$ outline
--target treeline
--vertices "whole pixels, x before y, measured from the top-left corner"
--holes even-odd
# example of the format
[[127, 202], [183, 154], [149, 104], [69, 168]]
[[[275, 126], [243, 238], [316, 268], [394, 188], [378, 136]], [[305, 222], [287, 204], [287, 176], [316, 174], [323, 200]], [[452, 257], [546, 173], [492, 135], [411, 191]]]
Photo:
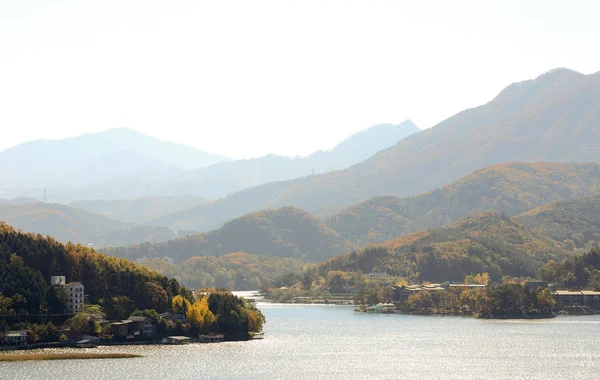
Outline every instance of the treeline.
[[381, 244], [368, 246], [341, 256], [335, 257], [317, 266], [316, 274], [323, 276], [332, 271], [357, 272], [385, 272], [391, 275], [402, 277], [414, 282], [431, 281], [435, 282], [452, 281], [460, 281], [469, 274], [486, 272], [490, 274], [492, 281], [498, 282], [506, 275], [517, 277], [535, 277], [537, 270], [549, 260], [561, 259], [570, 255], [569, 251], [564, 249], [561, 244], [535, 232], [505, 216], [491, 212], [487, 212], [470, 217], [444, 228], [423, 231], [411, 234]]
[[199, 256], [193, 257], [180, 264], [169, 264], [163, 260], [156, 258], [140, 264], [149, 268], [170, 278], [175, 278], [183, 285], [191, 289], [210, 288], [225, 288], [233, 290], [258, 290], [265, 281], [278, 278], [288, 273], [300, 273], [312, 265], [305, 262], [289, 258], [284, 258], [254, 255], [243, 252], [236, 252], [217, 257], [213, 256]]
[[548, 288], [533, 291], [526, 287], [519, 284], [503, 284], [496, 286], [490, 286], [479, 289], [471, 289], [459, 291], [451, 290], [422, 291], [409, 297], [407, 301], [400, 305], [400, 310], [408, 313], [435, 314], [474, 314], [480, 317], [489, 318], [537, 318], [552, 317], [557, 309], [557, 304]]
[[102, 250], [108, 254], [132, 260], [143, 256], [156, 257], [171, 256], [177, 262], [182, 262], [194, 256], [220, 256], [234, 252], [243, 252], [260, 255], [293, 258], [299, 260], [322, 261], [336, 254], [340, 254], [348, 251], [350, 247], [339, 237], [338, 233], [327, 227], [322, 221], [306, 212], [293, 207], [284, 207], [279, 209], [262, 211], [254, 213], [232, 220], [217, 230], [207, 233], [194, 235], [156, 244], [144, 243], [127, 247], [114, 248]]
[[2, 295], [4, 314], [40, 316], [63, 313], [66, 300], [63, 287], [50, 286], [50, 276], [65, 276], [68, 282], [74, 281], [82, 283], [85, 287], [85, 294], [89, 296], [89, 302], [101, 304], [110, 318], [129, 313], [136, 309], [153, 309], [161, 313], [168, 309], [172, 298], [178, 294], [191, 299], [191, 292], [180, 285], [177, 281], [125, 260], [97, 253], [92, 249], [78, 245], [68, 244], [64, 245], [49, 237], [22, 233], [1, 222], [0, 227], [0, 291]]
[[583, 255], [578, 255], [569, 260], [563, 260], [562, 262], [550, 261], [538, 271], [538, 277], [544, 281], [553, 282], [561, 282], [566, 284], [569, 288], [592, 289], [600, 292], [600, 247], [596, 247], [588, 253]]

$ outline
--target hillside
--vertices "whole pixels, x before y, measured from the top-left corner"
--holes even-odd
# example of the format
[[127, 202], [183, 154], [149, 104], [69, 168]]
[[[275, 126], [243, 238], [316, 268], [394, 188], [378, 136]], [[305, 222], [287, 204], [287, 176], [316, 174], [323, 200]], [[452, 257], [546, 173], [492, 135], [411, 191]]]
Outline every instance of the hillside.
[[585, 197], [567, 201], [552, 202], [515, 217], [515, 221], [529, 226], [539, 233], [561, 242], [571, 249], [578, 248], [590, 249], [600, 242], [600, 194], [592, 197]]
[[170, 307], [170, 301], [173, 296], [179, 294], [181, 289], [177, 282], [150, 270], [127, 261], [96, 253], [91, 249], [70, 244], [64, 245], [57, 242], [52, 238], [45, 238], [38, 235], [20, 233], [4, 223], [0, 223], [0, 295], [11, 298], [18, 303], [15, 308], [25, 314], [63, 313], [64, 306], [58, 305], [50, 286], [50, 277], [56, 275], [66, 276], [67, 281], [78, 281], [85, 285], [85, 294], [90, 297], [88, 303], [97, 303], [101, 298], [104, 302], [103, 307], [111, 319], [120, 315], [128, 315], [135, 309], [154, 309], [160, 313]]
[[584, 75], [565, 69], [558, 69], [544, 74], [535, 79], [510, 85], [491, 101], [481, 106], [463, 111], [430, 128], [414, 134], [370, 158], [347, 169], [284, 182], [276, 182], [243, 191], [205, 206], [200, 206], [158, 219], [156, 223], [170, 226], [177, 223], [193, 230], [214, 228], [237, 216], [257, 210], [292, 205], [321, 217], [329, 215], [374, 196], [390, 195], [403, 197], [416, 195], [446, 185], [471, 172], [487, 166], [504, 162], [598, 162], [600, 155], [600, 74]]
[[201, 197], [189, 195], [185, 196], [160, 197], [156, 196], [143, 197], [131, 200], [96, 200], [78, 201], [70, 203], [69, 206], [79, 208], [123, 222], [127, 222], [141, 224], [171, 212], [175, 212], [208, 202], [209, 201]]
[[26, 232], [38, 233], [44, 235], [52, 236], [59, 241], [87, 244], [91, 244], [95, 247], [99, 247], [111, 245], [128, 245], [148, 241], [159, 242], [174, 238], [174, 233], [169, 229], [165, 227], [135, 226], [131, 224], [124, 224], [100, 215], [95, 214], [84, 210], [70, 207], [63, 205], [38, 202], [34, 203], [10, 205], [6, 204], [0, 204], [0, 220]]
[[317, 272], [322, 276], [333, 270], [350, 272], [355, 271], [368, 272], [383, 272], [408, 278], [415, 281], [462, 281], [467, 274], [489, 272], [492, 280], [499, 281], [503, 275], [535, 277], [536, 271], [549, 260], [561, 260], [573, 254], [561, 244], [537, 233], [507, 217], [491, 212], [487, 212], [465, 218], [447, 227], [418, 232], [379, 244], [367, 246], [342, 256], [335, 257], [318, 266]]
[[348, 248], [336, 233], [315, 217], [301, 210], [291, 207], [286, 207], [275, 210], [267, 210], [251, 214], [232, 220], [219, 229], [208, 233], [188, 236], [163, 243], [155, 244], [143, 244], [127, 247], [107, 249], [107, 253], [120, 257], [131, 259], [144, 256], [155, 257], [169, 256], [174, 258], [176, 262], [182, 262], [194, 256], [221, 256], [229, 253], [242, 251], [251, 254], [292, 258], [313, 261], [321, 261], [338, 253], [346, 252]]
[[211, 288], [225, 288], [233, 290], [255, 290], [260, 288], [261, 284], [268, 280], [282, 277], [291, 273], [299, 273], [308, 268], [309, 264], [295, 259], [253, 255], [242, 252], [237, 252], [219, 256], [198, 256], [192, 257], [180, 264], [169, 264], [165, 261], [158, 258], [140, 263], [159, 273], [171, 278], [178, 278], [181, 284], [192, 289]]
[[533, 164], [517, 163], [510, 163], [490, 166], [467, 175], [447, 186], [413, 197], [401, 198], [390, 196], [372, 198], [335, 214], [325, 220], [328, 226], [339, 233], [341, 237], [360, 246], [392, 239], [408, 233], [430, 228], [438, 228], [454, 222], [464, 217], [484, 211], [494, 211], [504, 213], [509, 216], [520, 214], [553, 201], [570, 199], [600, 193], [600, 165], [592, 164], [537, 163]]

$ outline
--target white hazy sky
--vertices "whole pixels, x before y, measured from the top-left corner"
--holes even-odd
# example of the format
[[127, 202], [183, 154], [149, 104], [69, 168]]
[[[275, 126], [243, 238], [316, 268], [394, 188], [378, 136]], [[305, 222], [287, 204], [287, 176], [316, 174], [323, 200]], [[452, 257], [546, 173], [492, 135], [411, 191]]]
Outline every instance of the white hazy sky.
[[158, 138], [184, 143], [212, 152], [243, 158], [273, 153], [295, 155], [330, 147], [350, 134], [380, 122], [400, 122], [408, 117], [425, 129], [460, 111], [487, 102], [509, 83], [532, 78], [554, 67], [567, 67], [587, 74], [600, 71], [600, 37], [600, 1], [446, 1], [329, 1], [325, 0], [219, 1], [102, 1], [0, 0], [0, 150], [24, 141], [40, 138], [61, 138], [118, 127], [131, 127]]

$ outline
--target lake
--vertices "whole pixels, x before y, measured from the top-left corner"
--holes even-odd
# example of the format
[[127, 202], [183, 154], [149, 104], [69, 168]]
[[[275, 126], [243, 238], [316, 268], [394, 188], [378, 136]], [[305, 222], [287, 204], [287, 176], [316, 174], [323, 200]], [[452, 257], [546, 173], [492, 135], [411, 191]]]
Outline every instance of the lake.
[[354, 313], [351, 307], [319, 305], [285, 305], [258, 303], [267, 319], [264, 340], [180, 346], [115, 346], [92, 349], [91, 352], [121, 352], [141, 354], [144, 358], [118, 359], [0, 363], [0, 379], [284, 379], [582, 379], [597, 379], [600, 373], [600, 316], [565, 316], [544, 320], [480, 320], [464, 317], [421, 316]]

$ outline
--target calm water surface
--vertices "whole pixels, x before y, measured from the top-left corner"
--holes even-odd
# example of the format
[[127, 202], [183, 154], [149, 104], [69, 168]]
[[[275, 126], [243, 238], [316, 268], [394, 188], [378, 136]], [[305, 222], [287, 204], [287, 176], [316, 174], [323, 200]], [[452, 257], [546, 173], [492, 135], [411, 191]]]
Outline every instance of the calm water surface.
[[0, 379], [296, 379], [600, 379], [600, 316], [560, 317], [550, 320], [526, 321], [491, 321], [457, 317], [436, 317], [364, 314], [354, 313], [350, 307], [259, 304], [267, 319], [264, 340], [206, 345], [106, 347], [91, 350], [95, 352], [123, 352], [141, 354], [144, 358], [6, 363], [0, 363]]

